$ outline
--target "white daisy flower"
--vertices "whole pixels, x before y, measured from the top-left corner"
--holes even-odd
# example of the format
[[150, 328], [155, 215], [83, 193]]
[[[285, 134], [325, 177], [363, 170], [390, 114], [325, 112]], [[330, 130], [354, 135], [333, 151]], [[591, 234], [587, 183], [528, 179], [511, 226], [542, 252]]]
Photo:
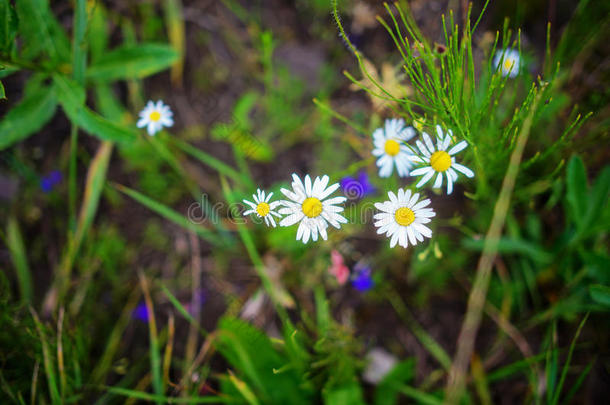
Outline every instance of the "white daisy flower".
[[399, 189], [397, 195], [392, 192], [388, 192], [388, 196], [390, 200], [382, 203], [375, 203], [375, 207], [381, 211], [372, 217], [377, 221], [373, 224], [377, 227], [377, 234], [386, 234], [390, 238], [390, 248], [395, 247], [397, 243], [404, 248], [408, 247], [409, 243], [413, 246], [427, 238], [431, 238], [432, 232], [428, 227], [424, 225], [430, 222], [430, 218], [436, 215], [432, 208], [423, 208], [431, 204], [429, 199], [419, 201], [419, 193], [412, 194], [410, 190]]
[[318, 234], [327, 241], [327, 228], [329, 223], [339, 230], [341, 223], [346, 223], [347, 219], [340, 214], [345, 208], [335, 205], [345, 202], [346, 196], [327, 198], [340, 187], [338, 182], [328, 186], [329, 176], [316, 177], [313, 184], [309, 175], [305, 175], [304, 182], [295, 174], [293, 174], [292, 191], [282, 188], [281, 192], [291, 201], [282, 201], [283, 207], [277, 212], [287, 216], [280, 221], [280, 226], [290, 226], [300, 222], [297, 232], [296, 239], [306, 243], [311, 239], [317, 242]]
[[386, 119], [384, 128], [377, 128], [373, 133], [374, 148], [372, 152], [373, 155], [379, 157], [376, 164], [379, 166], [379, 177], [389, 177], [392, 173], [395, 164], [399, 176], [402, 177], [408, 176], [412, 164], [408, 157], [413, 153], [404, 143], [411, 139], [415, 134], [415, 130], [411, 127], [406, 127], [403, 119]]
[[139, 114], [140, 118], [137, 123], [137, 128], [147, 127], [148, 134], [152, 136], [164, 127], [169, 127], [173, 126], [174, 122], [172, 118], [173, 114], [169, 106], [165, 104], [160, 100], [155, 103], [153, 101], [149, 101], [143, 110]]
[[266, 196], [264, 191], [257, 189], [257, 194], [252, 195], [254, 202], [249, 201], [244, 199], [243, 202], [248, 205], [251, 209], [244, 212], [244, 216], [255, 214], [260, 218], [264, 218], [266, 225], [275, 227], [276, 223], [273, 215], [281, 219], [281, 215], [274, 210], [281, 204], [280, 201], [268, 202], [273, 195], [273, 191]]
[[441, 188], [443, 180], [443, 173], [445, 173], [447, 180], [447, 194], [451, 194], [453, 190], [453, 182], [457, 180], [458, 176], [456, 170], [470, 178], [474, 177], [474, 172], [468, 168], [456, 162], [454, 155], [467, 147], [468, 143], [465, 141], [461, 141], [448, 150], [453, 135], [451, 129], [445, 135], [438, 124], [436, 128], [438, 135], [436, 149], [429, 135], [425, 131], [422, 135], [424, 142], [417, 140], [416, 144], [422, 155], [411, 155], [411, 160], [417, 163], [423, 163], [430, 166], [421, 167], [416, 169], [411, 172], [412, 176], [424, 175], [415, 187], [421, 187], [426, 183], [437, 173], [433, 188]]
[[512, 48], [508, 48], [501, 51], [497, 51], [493, 61], [494, 70], [495, 69], [501, 68], [502, 76], [504, 77], [509, 76], [510, 78], [514, 78], [518, 75], [520, 68], [520, 56], [518, 51]]

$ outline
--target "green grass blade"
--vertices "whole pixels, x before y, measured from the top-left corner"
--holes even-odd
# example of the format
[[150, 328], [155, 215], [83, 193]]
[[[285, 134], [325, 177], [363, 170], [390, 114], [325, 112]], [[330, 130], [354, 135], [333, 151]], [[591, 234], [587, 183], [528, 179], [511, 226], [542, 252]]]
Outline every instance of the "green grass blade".
[[418, 404], [433, 405], [441, 405], [444, 403], [436, 397], [421, 391], [415, 388], [406, 385], [400, 388], [400, 392], [405, 395], [417, 401]]
[[408, 310], [404, 303], [396, 291], [392, 289], [387, 291], [386, 296], [390, 302], [394, 309], [407, 325], [411, 331], [430, 354], [432, 356], [438, 361], [445, 370], [449, 370], [451, 366], [451, 358], [443, 348], [435, 341], [433, 337], [429, 335]]
[[[237, 225], [238, 232], [242, 241], [266, 292], [270, 297], [279, 316], [286, 325], [290, 324], [288, 316], [286, 312], [280, 303], [281, 299], [278, 295], [269, 276], [266, 271], [265, 267], [254, 243], [252, 236], [244, 224], [238, 222]], [[230, 207], [232, 206], [236, 206], [237, 202], [234, 198], [232, 191], [226, 179], [221, 174], [221, 182], [224, 195]]]
[[[159, 343], [153, 304], [148, 287], [148, 283], [146, 277], [141, 273], [139, 274], [141, 287], [144, 295], [148, 316], [149, 338], [150, 343], [149, 347], [150, 363], [152, 378], [152, 384], [155, 395], [162, 398], [164, 391], [164, 386], [162, 378], [161, 360]], [[156, 399], [157, 404], [161, 404], [162, 400]]]
[[235, 402], [235, 398], [217, 396], [195, 397], [187, 397], [179, 398], [167, 397], [129, 389], [117, 387], [106, 387], [107, 391], [113, 394], [124, 396], [145, 401], [155, 401], [159, 403], [176, 404], [187, 403], [187, 404], [210, 403], [224, 403]]
[[559, 401], [561, 393], [572, 357], [576, 342], [588, 318], [589, 314], [588, 312], [584, 317], [580, 323], [573, 339], [571, 343], [565, 363], [562, 369], [561, 377], [553, 394], [551, 405], [556, 405]]
[[567, 405], [571, 403], [571, 400], [576, 393], [577, 393], [585, 379], [588, 375], [591, 369], [595, 363], [595, 359], [589, 363], [581, 373], [577, 379], [572, 385], [567, 395], [565, 397], [563, 402], [562, 400], [562, 405]]
[[43, 353], [43, 361], [48, 384], [48, 386], [52, 404], [60, 404], [62, 403], [57, 383], [57, 379], [56, 372], [46, 338], [45, 337], [42, 324], [35, 311], [30, 307], [30, 311], [36, 326], [37, 331], [40, 339]]
[[129, 323], [132, 318], [132, 314], [140, 298], [141, 293], [139, 289], [134, 289], [125, 306], [120, 316], [110, 334], [106, 340], [106, 346], [102, 355], [96, 363], [96, 365], [92, 372], [90, 381], [94, 384], [98, 384], [103, 382], [106, 376], [111, 369], [113, 359], [120, 347], [122, 336]]
[[8, 221], [6, 236], [6, 242], [11, 254], [11, 259], [15, 268], [22, 302], [29, 305], [32, 303], [33, 295], [33, 288], [30, 270], [28, 264], [26, 250], [17, 220], [11, 216]]
[[201, 326], [186, 309], [179, 301], [169, 290], [166, 286], [160, 282], [156, 285], [158, 285], [171, 303], [182, 316], [189, 322], [193, 325], [198, 328], [202, 336], [207, 336], [208, 332], [204, 330]]
[[234, 374], [230, 373], [229, 375], [229, 379], [234, 386], [240, 393], [247, 402], [251, 405], [259, 405], [260, 403], [254, 393], [243, 380], [237, 378]]
[[164, 5], [164, 11], [168, 34], [169, 41], [172, 47], [176, 52], [178, 56], [172, 66], [170, 72], [172, 83], [181, 86], [182, 82], [184, 66], [185, 42], [185, 25], [184, 20], [182, 17], [183, 13], [181, 0], [165, 0]]
[[188, 154], [227, 177], [243, 185], [250, 187], [255, 187], [248, 178], [223, 162], [187, 143], [176, 138], [172, 138], [172, 142], [179, 148]]
[[146, 207], [170, 221], [188, 230], [194, 231], [201, 237], [210, 243], [215, 246], [222, 246], [226, 243], [218, 237], [214, 232], [200, 225], [190, 221], [185, 217], [165, 205], [146, 196], [137, 191], [116, 183], [113, 186], [120, 191]]
[[58, 291], [51, 291], [47, 296], [44, 307], [46, 311], [51, 311], [55, 308], [58, 297], [53, 294], [59, 292], [59, 299], [64, 295], [68, 286], [71, 272], [82, 244], [93, 222], [98, 207], [102, 192], [105, 183], [108, 166], [114, 145], [110, 142], [102, 142], [96, 154], [89, 167], [85, 187], [84, 195], [79, 216], [76, 230], [73, 237], [69, 240], [67, 250], [61, 260], [57, 275]]

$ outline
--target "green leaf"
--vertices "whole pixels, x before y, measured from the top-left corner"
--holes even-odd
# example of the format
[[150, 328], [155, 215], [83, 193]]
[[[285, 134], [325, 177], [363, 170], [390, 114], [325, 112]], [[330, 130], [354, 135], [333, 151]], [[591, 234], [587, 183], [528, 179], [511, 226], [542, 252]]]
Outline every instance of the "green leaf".
[[51, 87], [42, 87], [34, 90], [28, 94], [14, 107], [6, 114], [0, 124], [0, 150], [4, 149], [26, 138], [36, 132], [46, 124], [53, 116], [55, 112], [57, 104], [56, 94]]
[[93, 62], [97, 61], [103, 54], [107, 47], [108, 41], [108, 19], [107, 12], [103, 5], [99, 2], [97, 2], [92, 10], [90, 10], [90, 18], [88, 39], [91, 58]]
[[589, 293], [593, 301], [605, 306], [610, 307], [610, 287], [604, 285], [598, 284], [593, 284], [589, 286]]
[[23, 36], [24, 49], [22, 51], [22, 57], [29, 59], [36, 57], [41, 53], [48, 55], [52, 61], [69, 63], [71, 55], [71, 46], [65, 31], [53, 15], [50, 9], [48, 0], [20, 0], [16, 2], [17, 10], [17, 14], [20, 22], [19, 27], [20, 34]]
[[7, 238], [7, 243], [11, 256], [12, 261], [15, 267], [22, 302], [29, 304], [32, 302], [33, 294], [32, 281], [27, 259], [26, 248], [17, 221], [14, 217], [10, 217], [8, 222], [6, 234]]
[[[501, 237], [498, 241], [498, 252], [505, 254], [516, 254], [526, 256], [540, 263], [548, 263], [553, 260], [553, 255], [545, 250], [540, 245], [525, 240], [506, 237]], [[484, 240], [467, 239], [462, 243], [467, 249], [478, 250], [482, 250], [485, 242]]]
[[586, 214], [583, 220], [582, 228], [586, 229], [593, 226], [595, 222], [601, 218], [603, 210], [608, 208], [606, 204], [610, 190], [610, 167], [605, 167], [601, 173], [597, 178], [594, 184], [591, 192], [587, 199], [587, 209]]
[[574, 221], [578, 222], [586, 214], [587, 198], [587, 178], [584, 164], [580, 157], [576, 156], [573, 156], [570, 161], [567, 168], [567, 176], [566, 180], [567, 184], [567, 191], [566, 198], [571, 215]]
[[91, 65], [87, 71], [87, 77], [91, 79], [100, 80], [134, 79], [143, 78], [169, 68], [175, 61], [178, 57], [178, 53], [170, 46], [164, 44], [146, 43], [148, 44], [130, 45], [125, 45], [110, 51], [100, 57], [96, 62]]
[[130, 128], [105, 118], [94, 112], [84, 105], [85, 99], [85, 90], [73, 80], [61, 75], [54, 75], [53, 81], [61, 104], [66, 114], [74, 124], [76, 124], [86, 132], [103, 140], [123, 142], [132, 142], [137, 136], [136, 128]]
[[356, 382], [352, 384], [339, 386], [323, 391], [324, 405], [341, 405], [345, 404], [356, 405], [360, 405], [365, 403], [363, 398], [362, 389]]
[[374, 403], [376, 405], [391, 405], [396, 403], [398, 395], [402, 386], [414, 378], [415, 374], [415, 358], [410, 358], [397, 364], [392, 369], [380, 382], [375, 390]]
[[[258, 399], [261, 403], [294, 404], [304, 404], [311, 403], [308, 392], [305, 388], [306, 376], [298, 374], [292, 368], [288, 367], [282, 373], [274, 373], [273, 369], [277, 370], [287, 365], [290, 366], [288, 359], [275, 349], [268, 336], [253, 326], [242, 320], [230, 317], [223, 317], [218, 324], [216, 344], [217, 349], [235, 370], [238, 377], [248, 384], [248, 388], [256, 393]], [[245, 391], [238, 390], [243, 395]]]
[[13, 41], [17, 33], [18, 25], [17, 15], [14, 9], [11, 5], [9, 1], [2, 1], [0, 4], [0, 52], [9, 53], [12, 47]]
[[6, 99], [5, 90], [3, 85], [1, 81], [0, 84], [0, 100], [2, 99]]

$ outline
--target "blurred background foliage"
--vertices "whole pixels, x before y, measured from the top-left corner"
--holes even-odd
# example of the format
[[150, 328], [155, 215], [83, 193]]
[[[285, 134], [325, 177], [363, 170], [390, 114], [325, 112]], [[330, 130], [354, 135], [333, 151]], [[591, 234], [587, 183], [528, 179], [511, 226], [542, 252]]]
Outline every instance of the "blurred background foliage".
[[[403, 102], [375, 97], [377, 81], [394, 99], [422, 100], [390, 35], [375, 17], [392, 21], [382, 2], [357, 0], [337, 2], [346, 38], [340, 37], [329, 0], [261, 1], [96, 1], [0, 0], [0, 269], [0, 403], [19, 403], [278, 403], [358, 404], [441, 403], [468, 297], [514, 141], [527, 116], [532, 82], [544, 89], [533, 123], [494, 265], [481, 328], [469, 368], [464, 403], [601, 403], [610, 383], [608, 316], [610, 305], [608, 239], [610, 170], [607, 166], [609, 110], [609, 6], [603, 1], [490, 1], [471, 39], [477, 86], [474, 93], [452, 101], [463, 110], [454, 122], [441, 109], [407, 108]], [[373, 163], [370, 134], [388, 117], [420, 118], [429, 133], [438, 120], [452, 126], [476, 121], [461, 134], [481, 151], [476, 180], [460, 183], [450, 199], [429, 191], [437, 214], [433, 240], [411, 249], [391, 249], [371, 228], [372, 203], [385, 198], [385, 191], [411, 184], [411, 179], [379, 179]], [[239, 202], [260, 186], [279, 195], [292, 173], [329, 174], [334, 182], [349, 178], [357, 192], [345, 187], [347, 216], [352, 220], [326, 242], [305, 246], [294, 240], [294, 228], [270, 228], [241, 218]], [[399, 1], [421, 30], [435, 63], [443, 58], [439, 44], [451, 49], [441, 15], [465, 28], [466, 1]], [[175, 127], [151, 137], [136, 129], [134, 119], [147, 100], [163, 99], [174, 110]], [[487, 65], [495, 48], [519, 43], [525, 69], [516, 81], [497, 82]], [[351, 272], [347, 284], [340, 284], [332, 273], [331, 251], [338, 252]], [[482, 108], [493, 87], [499, 89], [487, 116]], [[356, 283], [363, 266], [371, 269], [371, 283]], [[477, 0], [471, 7], [474, 22], [485, 3]], [[372, 185], [370, 194], [356, 178], [362, 174]], [[350, 44], [359, 50], [360, 62], [354, 57]]]

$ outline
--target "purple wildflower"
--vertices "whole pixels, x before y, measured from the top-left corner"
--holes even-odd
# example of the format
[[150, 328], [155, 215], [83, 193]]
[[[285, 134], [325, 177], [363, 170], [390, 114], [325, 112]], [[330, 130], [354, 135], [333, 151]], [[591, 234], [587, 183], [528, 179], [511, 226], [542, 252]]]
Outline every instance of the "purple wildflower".
[[358, 173], [357, 178], [352, 177], [348, 176], [343, 178], [340, 182], [340, 184], [344, 194], [350, 199], [354, 200], [356, 199], [360, 199], [368, 195], [373, 194], [376, 190], [374, 186], [370, 182], [366, 171], [362, 170]]
[[43, 192], [48, 193], [52, 191], [54, 186], [55, 186], [61, 182], [63, 177], [60, 171], [55, 170], [47, 175], [42, 177], [40, 181], [40, 186]]
[[145, 322], [149, 322], [149, 314], [145, 302], [141, 302], [134, 310], [132, 313], [132, 318]]
[[371, 270], [370, 266], [365, 265], [358, 262], [354, 268], [354, 274], [351, 281], [353, 287], [359, 291], [364, 293], [368, 291], [374, 287], [374, 282], [371, 276]]

